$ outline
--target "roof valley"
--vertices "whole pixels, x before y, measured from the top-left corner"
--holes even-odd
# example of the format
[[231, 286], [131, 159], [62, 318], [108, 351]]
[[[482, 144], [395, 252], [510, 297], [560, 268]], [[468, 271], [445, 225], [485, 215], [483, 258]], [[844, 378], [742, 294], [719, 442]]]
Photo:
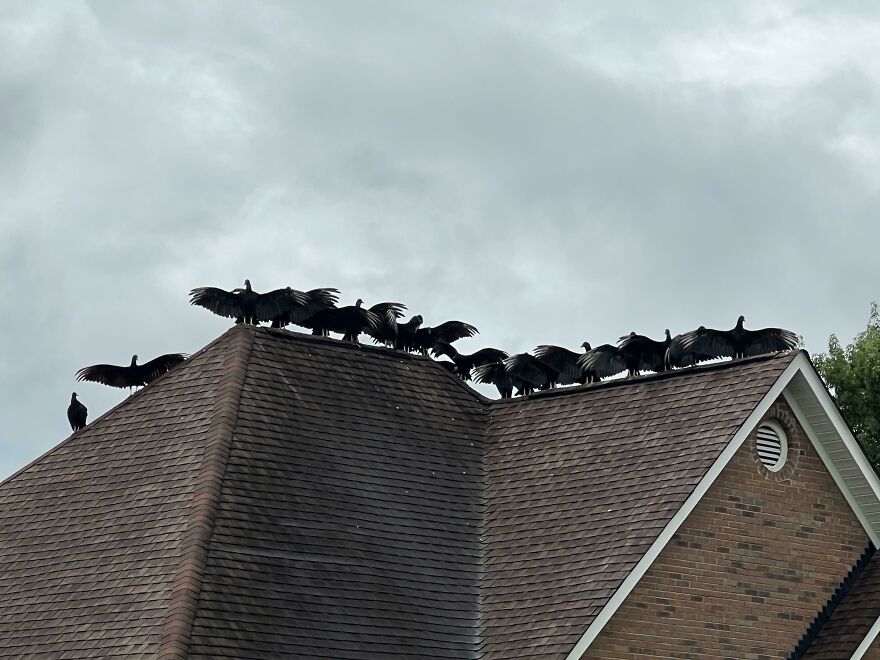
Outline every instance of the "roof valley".
[[195, 619], [210, 542], [214, 529], [222, 486], [237, 421], [240, 401], [254, 342], [254, 333], [243, 326], [237, 326], [226, 333], [230, 339], [229, 359], [222, 371], [215, 396], [208, 442], [204, 452], [192, 500], [189, 527], [181, 539], [181, 559], [171, 586], [167, 615], [162, 628], [159, 654], [160, 658], [187, 658], [189, 649], [191, 633]]

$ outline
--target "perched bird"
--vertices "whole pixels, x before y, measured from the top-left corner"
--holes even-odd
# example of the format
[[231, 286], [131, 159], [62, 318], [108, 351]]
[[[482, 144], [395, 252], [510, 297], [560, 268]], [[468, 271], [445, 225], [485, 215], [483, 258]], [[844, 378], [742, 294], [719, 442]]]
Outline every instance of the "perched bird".
[[791, 331], [779, 328], [765, 328], [758, 330], [744, 330], [744, 316], [740, 316], [735, 327], [727, 331], [714, 330], [701, 326], [696, 330], [686, 333], [680, 342], [684, 349], [691, 352], [725, 357], [738, 358], [794, 349], [798, 346], [798, 337]]
[[674, 368], [681, 368], [693, 366], [701, 362], [718, 358], [718, 355], [692, 351], [685, 348], [682, 343], [688, 333], [683, 333], [673, 337], [666, 351], [664, 365], [666, 370], [670, 370]]
[[474, 382], [495, 385], [500, 397], [506, 399], [513, 398], [514, 382], [504, 363], [500, 362], [479, 365], [473, 371]]
[[243, 322], [247, 324], [256, 325], [260, 322], [267, 322], [287, 313], [293, 316], [304, 312], [303, 308], [308, 306], [310, 301], [300, 292], [290, 288], [277, 289], [264, 294], [258, 293], [252, 290], [250, 281], [246, 279], [244, 289], [239, 288], [229, 291], [213, 287], [202, 287], [193, 289], [190, 293], [190, 303], [203, 307], [220, 316], [236, 319], [237, 323]]
[[173, 353], [160, 356], [142, 365], [137, 365], [138, 355], [133, 355], [130, 366], [120, 366], [105, 364], [100, 364], [86, 367], [79, 370], [76, 374], [76, 380], [97, 382], [108, 386], [122, 388], [131, 388], [146, 385], [185, 360], [185, 354]]
[[670, 330], [665, 329], [665, 340], [657, 341], [650, 338], [633, 332], [626, 336], [621, 337], [618, 344], [620, 351], [626, 362], [630, 377], [646, 370], [658, 372], [665, 370], [665, 358], [667, 349], [671, 342]]
[[588, 349], [585, 354], [578, 357], [578, 363], [584, 371], [593, 375], [597, 380], [613, 376], [624, 371], [629, 371], [631, 376], [638, 369], [638, 359], [632, 356], [628, 357], [624, 355], [618, 347], [610, 344], [604, 344], [593, 348]]
[[77, 400], [77, 392], [72, 392], [71, 401], [67, 411], [67, 416], [72, 429], [75, 432], [85, 427], [87, 418], [87, 407]]
[[456, 369], [455, 373], [463, 380], [470, 380], [471, 376], [471, 372], [473, 368], [481, 365], [495, 362], [499, 362], [508, 357], [508, 353], [494, 348], [484, 348], [470, 354], [460, 354], [452, 345], [442, 342], [438, 342], [433, 348], [434, 357], [441, 355], [450, 358]]
[[366, 332], [373, 338], [375, 343], [387, 346], [394, 346], [398, 337], [398, 325], [397, 320], [403, 316], [406, 306], [400, 303], [390, 302], [381, 302], [370, 307], [370, 311], [378, 317], [380, 322], [378, 327], [374, 330], [369, 328]]
[[423, 317], [420, 315], [415, 315], [408, 322], [397, 325], [397, 336], [393, 345], [395, 349], [410, 352], [415, 351], [415, 336], [423, 322]]
[[[583, 354], [579, 354], [562, 347], [551, 345], [540, 345], [535, 348], [534, 353], [536, 357], [556, 370], [559, 375], [557, 383], [561, 385], [574, 384], [581, 384], [597, 382], [601, 379], [592, 372], [587, 371], [579, 361]], [[584, 342], [581, 346], [587, 351], [591, 350], [590, 342]]]
[[527, 396], [536, 390], [546, 390], [555, 386], [559, 373], [549, 365], [527, 353], [521, 353], [506, 358], [502, 362], [514, 385], [517, 389], [517, 394]]
[[321, 310], [299, 325], [310, 327], [315, 335], [327, 336], [332, 331], [343, 335], [343, 340], [357, 343], [361, 333], [377, 330], [382, 322], [378, 315], [371, 311], [362, 307], [363, 299], [358, 299], [355, 305]]
[[478, 333], [477, 328], [469, 324], [459, 321], [447, 321], [437, 326], [431, 327], [421, 327], [415, 331], [413, 341], [413, 349], [418, 351], [425, 355], [438, 344], [451, 344], [457, 340], [473, 336]]
[[299, 323], [308, 319], [321, 310], [335, 307], [338, 300], [339, 291], [334, 288], [319, 288], [303, 292], [291, 288], [291, 293], [300, 304], [299, 306], [284, 312], [272, 318], [271, 328], [282, 328], [291, 323]]

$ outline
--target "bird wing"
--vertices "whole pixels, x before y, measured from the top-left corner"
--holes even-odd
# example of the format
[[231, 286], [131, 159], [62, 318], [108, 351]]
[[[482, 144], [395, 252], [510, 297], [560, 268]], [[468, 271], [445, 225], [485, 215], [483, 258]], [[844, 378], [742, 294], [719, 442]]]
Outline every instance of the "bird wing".
[[319, 308], [334, 307], [338, 301], [340, 290], [333, 288], [317, 288], [305, 292], [309, 302], [309, 304], [317, 306]]
[[735, 351], [729, 335], [729, 331], [722, 331], [701, 327], [696, 330], [690, 331], [682, 334], [680, 342], [686, 352], [722, 357], [734, 357]]
[[441, 355], [454, 360], [459, 354], [455, 348], [449, 344], [441, 342], [439, 342], [432, 347], [432, 354], [436, 357]]
[[291, 319], [296, 316], [303, 316], [304, 308], [309, 304], [309, 299], [306, 293], [288, 287], [270, 291], [263, 294], [259, 294], [254, 305], [255, 320], [264, 322], [273, 320], [282, 315], [288, 315]]
[[400, 303], [390, 302], [383, 302], [374, 305], [369, 309], [374, 313], [388, 320], [387, 322], [396, 324], [396, 320], [403, 317], [406, 306]]
[[143, 383], [149, 383], [168, 371], [175, 366], [183, 362], [186, 358], [185, 354], [174, 353], [162, 355], [137, 367], [143, 379]]
[[478, 383], [490, 384], [494, 384], [498, 386], [502, 386], [510, 383], [510, 378], [503, 363], [498, 362], [496, 363], [489, 363], [477, 366], [473, 372], [474, 381]]
[[766, 328], [758, 330], [745, 332], [749, 340], [743, 351], [744, 356], [751, 356], [794, 349], [798, 346], [799, 340], [796, 334], [788, 330], [777, 328]]
[[559, 373], [559, 380], [560, 384], [571, 384], [580, 382], [584, 375], [584, 369], [577, 363], [581, 355], [562, 347], [550, 345], [540, 345], [534, 349], [535, 356], [543, 362], [549, 365]]
[[673, 337], [666, 351], [666, 365], [669, 367], [682, 368], [695, 365], [701, 362], [718, 358], [719, 356], [706, 353], [694, 352], [685, 348], [683, 343], [686, 333], [682, 333]]
[[508, 353], [498, 349], [488, 347], [479, 350], [469, 356], [469, 361], [474, 367], [479, 366], [484, 364], [501, 362], [508, 357]]
[[578, 357], [578, 364], [587, 372], [591, 373], [600, 378], [606, 378], [617, 374], [627, 369], [626, 363], [618, 348], [609, 344], [605, 344], [592, 349]]
[[520, 379], [535, 387], [540, 387], [555, 382], [558, 372], [528, 353], [520, 353], [505, 359], [503, 363], [509, 374], [515, 379]]
[[433, 343], [442, 342], [450, 344], [457, 340], [473, 336], [478, 333], [477, 328], [469, 324], [459, 321], [447, 321], [430, 329]]
[[94, 382], [113, 387], [123, 388], [130, 387], [137, 383], [132, 383], [132, 372], [131, 367], [105, 364], [99, 364], [83, 368], [76, 372], [75, 377], [77, 381], [87, 381]]
[[229, 318], [236, 318], [242, 316], [242, 311], [238, 295], [236, 293], [213, 287], [202, 287], [191, 290], [190, 295], [190, 304], [204, 307], [217, 315]]

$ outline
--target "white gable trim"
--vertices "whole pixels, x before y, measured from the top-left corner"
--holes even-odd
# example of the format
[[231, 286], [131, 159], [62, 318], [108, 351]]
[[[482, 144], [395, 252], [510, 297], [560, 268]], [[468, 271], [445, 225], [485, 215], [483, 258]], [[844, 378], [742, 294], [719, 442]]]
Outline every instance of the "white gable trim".
[[650, 567], [732, 458], [756, 425], [782, 393], [790, 380], [800, 368], [799, 360], [803, 355], [798, 355], [783, 372], [778, 379], [765, 395], [682, 506], [672, 518], [645, 554], [626, 578], [566, 657], [566, 660], [579, 660], [626, 598]]
[[[880, 482], [805, 353], [801, 352], [796, 356], [761, 400], [687, 499], [567, 655], [565, 660], [580, 660], [586, 651], [640, 580], [727, 465], [759, 422], [777, 399], [784, 396], [855, 514], [874, 544], [880, 546]], [[880, 631], [880, 618], [852, 658], [859, 659]], [[815, 430], [805, 409], [809, 405], [825, 422], [822, 437]], [[801, 387], [785, 391], [798, 373], [802, 375]]]
[[878, 618], [866, 636], [851, 657], [851, 660], [860, 660], [880, 633], [880, 618]]

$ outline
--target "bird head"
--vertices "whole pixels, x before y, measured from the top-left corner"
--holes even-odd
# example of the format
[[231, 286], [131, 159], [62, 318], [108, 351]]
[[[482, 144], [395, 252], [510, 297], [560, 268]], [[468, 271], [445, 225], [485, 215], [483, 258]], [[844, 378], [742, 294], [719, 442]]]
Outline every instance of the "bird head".
[[360, 298], [358, 298], [355, 305], [359, 308], [363, 305], [364, 301]]
[[78, 393], [74, 392], [73, 391], [71, 399], [74, 400], [76, 399]]
[[584, 341], [581, 345], [581, 347], [585, 349], [585, 351], [590, 351], [591, 349], [591, 345], [588, 341]]
[[131, 366], [136, 366], [137, 360], [138, 360], [138, 356], [133, 354], [131, 362]]
[[745, 321], [745, 317], [742, 315], [741, 314], [738, 318], [737, 325], [738, 327], [742, 327]]
[[423, 317], [420, 315], [416, 315], [410, 320], [417, 322], [420, 326], [423, 322]]
[[665, 336], [667, 340], [671, 340], [671, 334], [669, 329], [666, 329], [665, 332]]
[[251, 284], [249, 280], [250, 279], [245, 279], [244, 283], [246, 291], [251, 291]]

